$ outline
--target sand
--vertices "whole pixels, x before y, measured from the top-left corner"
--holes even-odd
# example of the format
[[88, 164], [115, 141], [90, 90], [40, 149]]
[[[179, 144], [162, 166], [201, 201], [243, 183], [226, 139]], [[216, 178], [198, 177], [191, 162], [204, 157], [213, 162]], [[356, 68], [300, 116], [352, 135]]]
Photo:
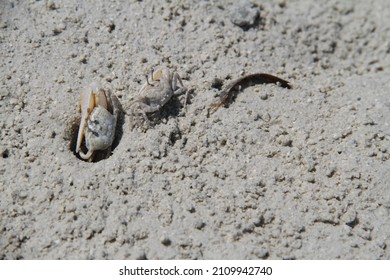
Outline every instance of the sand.
[[[0, 1], [0, 134], [0, 259], [390, 259], [390, 74], [390, 2], [386, 0], [366, 1], [190, 1], [26, 1]], [[131, 128], [129, 115], [121, 114], [111, 157], [93, 163], [82, 161], [74, 154], [74, 143], [80, 115], [78, 101], [82, 88], [94, 81], [115, 93], [126, 113], [151, 70], [163, 65], [176, 69], [189, 89], [188, 105], [184, 96], [173, 97], [159, 112], [150, 115], [151, 124], [148, 129]], [[286, 89], [274, 84], [258, 84], [242, 89], [230, 105], [213, 111], [209, 105], [216, 102], [224, 86], [241, 76], [259, 72], [268, 73], [289, 81], [293, 89]]]

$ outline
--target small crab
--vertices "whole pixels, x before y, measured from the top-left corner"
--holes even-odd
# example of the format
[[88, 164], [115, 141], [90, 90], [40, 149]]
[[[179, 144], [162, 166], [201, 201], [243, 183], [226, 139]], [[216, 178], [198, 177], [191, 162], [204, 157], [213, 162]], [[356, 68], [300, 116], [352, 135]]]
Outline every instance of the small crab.
[[[141, 115], [146, 123], [150, 123], [146, 114], [158, 111], [162, 107], [174, 96], [178, 96], [187, 92], [187, 88], [185, 88], [179, 75], [176, 71], [171, 72], [166, 66], [162, 66], [146, 77], [147, 81], [142, 87], [137, 98], [130, 106], [131, 117], [136, 118], [136, 121], [139, 126]], [[187, 94], [185, 99], [187, 101]]]
[[[82, 91], [80, 95], [81, 118], [76, 145], [76, 151], [82, 159], [92, 161], [96, 150], [106, 150], [110, 149], [114, 139], [118, 113], [119, 112], [115, 97], [110, 91], [106, 91], [93, 84]], [[82, 141], [85, 140], [86, 154], [82, 150]]]

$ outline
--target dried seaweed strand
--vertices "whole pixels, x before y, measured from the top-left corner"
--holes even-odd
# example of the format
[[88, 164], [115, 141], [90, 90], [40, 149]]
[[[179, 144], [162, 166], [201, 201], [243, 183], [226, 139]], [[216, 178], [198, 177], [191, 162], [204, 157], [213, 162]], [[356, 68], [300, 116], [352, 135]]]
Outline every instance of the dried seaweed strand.
[[253, 73], [255, 74], [250, 74], [239, 78], [229, 83], [221, 93], [219, 102], [214, 103], [210, 106], [215, 109], [219, 108], [222, 105], [228, 106], [232, 102], [235, 92], [242, 89], [254, 84], [269, 83], [273, 83], [278, 84], [285, 88], [291, 89], [291, 86], [289, 82], [278, 77], [269, 74], [263, 73]]

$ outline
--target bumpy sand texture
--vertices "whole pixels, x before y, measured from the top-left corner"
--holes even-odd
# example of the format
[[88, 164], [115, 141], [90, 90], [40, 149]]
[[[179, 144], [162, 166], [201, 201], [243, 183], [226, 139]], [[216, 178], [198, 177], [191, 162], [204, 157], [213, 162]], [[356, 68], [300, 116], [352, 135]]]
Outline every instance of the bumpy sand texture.
[[[230, 1], [12, 1], [0, 1], [0, 69], [1, 77], [0, 100], [0, 259], [220, 259], [294, 259], [390, 259], [390, 253], [390, 67], [390, 1], [346, 1]], [[160, 64], [175, 67], [191, 91], [189, 105], [184, 109], [184, 96], [174, 98], [158, 113], [150, 117], [154, 125], [148, 130], [129, 130], [129, 116], [123, 116], [112, 157], [95, 163], [80, 161], [70, 149], [79, 116], [78, 101], [81, 88], [94, 80], [116, 93], [125, 111], [137, 94], [148, 73]], [[243, 75], [257, 72], [266, 72], [290, 81], [294, 89], [285, 89], [272, 84], [258, 84], [242, 90], [229, 108], [222, 107], [214, 112], [208, 106], [217, 100], [222, 86]]]

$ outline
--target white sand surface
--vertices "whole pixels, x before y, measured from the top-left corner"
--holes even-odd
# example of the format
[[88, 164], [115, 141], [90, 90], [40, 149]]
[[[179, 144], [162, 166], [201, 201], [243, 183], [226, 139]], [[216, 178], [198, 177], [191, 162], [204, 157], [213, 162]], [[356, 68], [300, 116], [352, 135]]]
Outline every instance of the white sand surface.
[[[8, 0], [0, 3], [0, 259], [390, 259], [390, 254], [390, 1], [305, 1], [144, 1]], [[95, 80], [118, 97], [124, 112], [128, 109], [151, 70], [163, 64], [176, 69], [191, 92], [187, 107], [183, 96], [175, 97], [158, 112], [149, 116], [152, 122], [150, 129], [130, 129], [128, 115], [121, 114], [111, 157], [91, 163], [80, 160], [73, 151], [79, 113], [79, 94], [83, 87]], [[273, 84], [257, 84], [243, 89], [229, 106], [212, 111], [209, 105], [216, 102], [223, 86], [240, 76], [258, 72], [270, 73], [289, 81], [293, 89], [286, 89]]]

